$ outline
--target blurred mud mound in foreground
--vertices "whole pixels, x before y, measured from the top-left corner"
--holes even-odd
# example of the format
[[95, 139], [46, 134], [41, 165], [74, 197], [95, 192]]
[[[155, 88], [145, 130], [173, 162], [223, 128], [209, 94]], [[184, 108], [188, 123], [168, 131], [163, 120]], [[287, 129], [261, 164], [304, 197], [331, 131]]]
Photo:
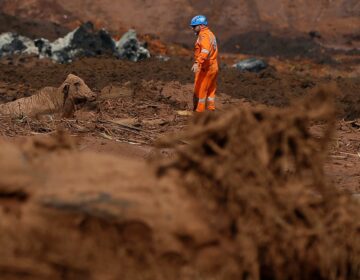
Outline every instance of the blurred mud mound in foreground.
[[[176, 157], [165, 162], [159, 166], [158, 173], [176, 172], [179, 179], [198, 200], [200, 205], [209, 210], [208, 223], [231, 244], [228, 253], [229, 260], [224, 267], [225, 272], [233, 271], [239, 279], [355, 279], [359, 277], [360, 270], [359, 205], [354, 204], [351, 200], [326, 184], [323, 172], [324, 159], [329, 141], [333, 131], [334, 113], [333, 98], [338, 94], [336, 88], [330, 86], [315, 89], [304, 101], [289, 108], [278, 110], [240, 108], [225, 113], [202, 115], [194, 123], [180, 138], [189, 145], [174, 145], [177, 151]], [[321, 138], [317, 139], [309, 133], [308, 129], [312, 120], [325, 121], [329, 125]], [[176, 138], [162, 141], [164, 145], [173, 147]], [[224, 279], [230, 279], [226, 273]]]
[[[217, 279], [358, 279], [360, 254], [359, 225], [360, 205], [347, 196], [326, 185], [322, 169], [328, 142], [333, 131], [334, 111], [331, 100], [336, 90], [324, 88], [310, 94], [308, 99], [287, 109], [235, 108], [223, 114], [205, 114], [198, 117], [184, 135], [163, 140], [163, 144], [175, 148], [175, 156], [165, 159], [158, 159], [153, 165], [105, 154], [77, 151], [72, 140], [62, 133], [46, 138], [35, 138], [20, 147], [6, 142], [1, 142], [0, 157], [0, 244], [2, 251], [0, 258], [0, 274], [2, 279], [205, 279], [211, 277]], [[321, 138], [316, 138], [308, 132], [308, 126], [312, 120], [327, 121], [328, 127]], [[188, 145], [180, 145], [178, 140]]]

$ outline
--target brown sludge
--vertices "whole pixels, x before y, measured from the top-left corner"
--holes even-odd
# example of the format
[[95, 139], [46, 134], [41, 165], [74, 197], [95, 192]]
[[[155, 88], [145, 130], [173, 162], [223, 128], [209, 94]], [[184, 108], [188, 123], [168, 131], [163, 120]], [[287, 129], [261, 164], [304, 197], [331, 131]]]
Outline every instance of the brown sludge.
[[[270, 109], [246, 107], [236, 108], [222, 114], [207, 114], [199, 116], [191, 127], [181, 137], [163, 139], [162, 144], [176, 148], [175, 156], [166, 160], [158, 159], [151, 165], [131, 159], [74, 150], [74, 144], [61, 133], [55, 138], [36, 139], [23, 146], [1, 142], [0, 159], [0, 179], [0, 245], [2, 249], [0, 257], [0, 274], [2, 279], [213, 279], [358, 279], [360, 271], [360, 206], [347, 195], [326, 184], [322, 170], [329, 137], [333, 133], [334, 111], [331, 100], [336, 90], [329, 87], [319, 89], [302, 102], [285, 109]], [[313, 120], [325, 121], [329, 125], [320, 139], [310, 134], [307, 128]], [[186, 141], [187, 145], [179, 145], [179, 141]]]

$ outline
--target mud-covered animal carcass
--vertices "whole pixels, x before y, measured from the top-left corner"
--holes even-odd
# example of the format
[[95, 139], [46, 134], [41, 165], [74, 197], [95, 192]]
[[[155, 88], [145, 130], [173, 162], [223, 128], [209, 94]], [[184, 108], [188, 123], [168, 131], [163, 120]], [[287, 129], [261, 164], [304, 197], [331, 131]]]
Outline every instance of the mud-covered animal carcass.
[[46, 87], [42, 89], [34, 95], [29, 97], [21, 98], [12, 102], [6, 103], [0, 105], [0, 115], [5, 115], [13, 117], [20, 117], [24, 116], [33, 117], [38, 115], [56, 113], [60, 113], [65, 117], [70, 117], [75, 111], [78, 105], [86, 102], [86, 101], [95, 99], [95, 95], [82, 79], [72, 74], [69, 74], [63, 84], [59, 88], [51, 87]]

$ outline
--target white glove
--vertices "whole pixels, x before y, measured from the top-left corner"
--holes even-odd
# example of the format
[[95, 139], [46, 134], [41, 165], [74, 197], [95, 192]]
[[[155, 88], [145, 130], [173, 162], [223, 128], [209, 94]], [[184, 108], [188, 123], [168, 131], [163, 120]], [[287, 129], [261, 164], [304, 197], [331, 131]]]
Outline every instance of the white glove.
[[200, 67], [199, 67], [198, 63], [194, 63], [191, 69], [192, 72], [196, 73], [200, 71]]

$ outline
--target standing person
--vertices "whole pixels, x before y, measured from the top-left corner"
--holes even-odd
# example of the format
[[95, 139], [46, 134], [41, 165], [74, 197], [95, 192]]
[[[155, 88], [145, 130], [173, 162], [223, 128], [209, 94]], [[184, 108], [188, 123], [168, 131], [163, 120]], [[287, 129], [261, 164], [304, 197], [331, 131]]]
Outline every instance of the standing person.
[[208, 22], [206, 17], [202, 15], [198, 15], [192, 19], [190, 25], [198, 37], [195, 46], [194, 56], [195, 60], [191, 70], [195, 73], [194, 100], [194, 111], [198, 112], [202, 112], [206, 109], [211, 111], [215, 110], [215, 97], [217, 85], [218, 67], [217, 57], [218, 51], [216, 37], [208, 27]]

